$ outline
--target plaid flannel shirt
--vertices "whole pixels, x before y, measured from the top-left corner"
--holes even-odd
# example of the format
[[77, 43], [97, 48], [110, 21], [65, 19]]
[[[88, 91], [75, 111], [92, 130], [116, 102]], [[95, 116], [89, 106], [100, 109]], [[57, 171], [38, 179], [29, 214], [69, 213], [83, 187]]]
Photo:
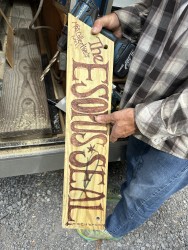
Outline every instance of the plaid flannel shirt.
[[188, 159], [188, 0], [144, 0], [136, 4], [124, 8], [115, 12], [120, 20], [124, 36], [134, 41], [138, 41], [137, 47], [129, 71], [122, 99], [120, 104], [120, 108], [126, 108], [131, 107], [135, 108], [135, 117], [139, 132], [134, 135], [139, 139], [162, 151], [165, 151], [178, 157]]

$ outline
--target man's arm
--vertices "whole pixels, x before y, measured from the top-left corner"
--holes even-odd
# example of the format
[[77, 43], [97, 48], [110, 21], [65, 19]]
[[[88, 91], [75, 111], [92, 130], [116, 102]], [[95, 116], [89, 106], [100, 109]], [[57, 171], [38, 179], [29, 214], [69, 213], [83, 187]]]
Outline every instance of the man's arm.
[[117, 15], [120, 22], [122, 31], [122, 35], [127, 38], [133, 42], [137, 42], [138, 40], [144, 24], [150, 9], [152, 2], [152, 0], [144, 0], [139, 2], [121, 9], [114, 12]]
[[[140, 132], [141, 133], [148, 138], [155, 144], [159, 144], [160, 142], [165, 140], [171, 138], [183, 135], [188, 135], [188, 87], [181, 93], [178, 93], [170, 96], [162, 100], [156, 101], [149, 104], [140, 104], [136, 106], [135, 111], [135, 115], [136, 123]], [[188, 85], [188, 80], [186, 84]]]
[[110, 141], [113, 142], [117, 141], [118, 138], [124, 138], [133, 134], [137, 133], [142, 134], [151, 140], [154, 144], [158, 144], [167, 139], [183, 135], [188, 135], [188, 86], [182, 93], [174, 94], [167, 98], [147, 104], [143, 103], [136, 106], [136, 108], [127, 108], [113, 113], [108, 115], [100, 115], [94, 118], [98, 123], [109, 123], [113, 125], [110, 137]]
[[[133, 41], [137, 41], [141, 31], [143, 25], [149, 11], [150, 5], [151, 7], [152, 0], [144, 0], [139, 3], [129, 6], [110, 14], [96, 20], [93, 26], [92, 30], [92, 34], [99, 34], [103, 27], [107, 29], [112, 30], [114, 34], [119, 38], [123, 36], [127, 37]], [[97, 122], [102, 123], [109, 123], [113, 124], [113, 126], [110, 137], [110, 141], [115, 142], [119, 138], [124, 138], [133, 134], [137, 131], [137, 126], [135, 120], [135, 111], [133, 108], [129, 108], [115, 112], [111, 114], [107, 115], [98, 116], [95, 118]]]
[[[145, 102], [136, 105], [135, 109], [124, 109], [117, 112], [122, 112], [115, 115], [116, 112], [112, 115], [118, 119], [109, 121], [115, 125], [120, 123], [122, 127], [116, 125], [112, 133], [111, 138], [115, 141], [114, 137], [119, 138], [126, 137], [125, 130], [128, 135], [136, 133], [138, 128], [138, 134], [142, 134], [149, 139], [155, 144], [158, 144], [168, 139], [184, 135], [188, 135], [188, 60], [187, 62], [188, 54], [188, 31], [186, 27], [175, 35], [168, 48], [164, 51], [160, 61], [156, 66], [145, 81], [150, 81], [154, 75], [155, 81], [161, 83], [159, 88], [157, 84], [152, 85], [152, 91], [149, 91]], [[165, 97], [161, 97], [161, 88], [163, 88], [163, 94], [166, 88], [166, 94], [170, 88], [176, 88], [176, 92], [174, 89], [174, 94], [168, 95]], [[128, 116], [128, 110], [132, 110], [132, 115]], [[105, 118], [108, 121], [107, 115]], [[165, 58], [171, 58], [168, 60]]]
[[[106, 123], [111, 123], [114, 125], [112, 130], [111, 141], [115, 142], [118, 138], [122, 138], [135, 133], [141, 133], [156, 144], [169, 138], [175, 137], [183, 135], [188, 135], [188, 60], [187, 62], [188, 54], [188, 31], [186, 25], [182, 25], [172, 38], [169, 45], [165, 49], [160, 60], [151, 73], [145, 81], [151, 81], [153, 73], [156, 82], [160, 82], [160, 89], [158, 84], [153, 84], [152, 91], [148, 90], [148, 94], [145, 102], [143, 99], [143, 103], [136, 105], [135, 110], [134, 108], [121, 110], [109, 115], [95, 117], [97, 122]], [[166, 96], [161, 96], [161, 92], [161, 88], [166, 88]], [[168, 94], [169, 89], [173, 87], [172, 94]], [[151, 1], [144, 1], [149, 3]], [[162, 93], [165, 93], [164, 89]]]
[[143, 0], [138, 3], [131, 5], [104, 16], [96, 20], [93, 26], [92, 30], [92, 34], [99, 34], [103, 27], [110, 30], [114, 32], [114, 36], [115, 35], [120, 38], [123, 36], [134, 42], [136, 42], [138, 39], [144, 23], [148, 14], [152, 1], [153, 0]]

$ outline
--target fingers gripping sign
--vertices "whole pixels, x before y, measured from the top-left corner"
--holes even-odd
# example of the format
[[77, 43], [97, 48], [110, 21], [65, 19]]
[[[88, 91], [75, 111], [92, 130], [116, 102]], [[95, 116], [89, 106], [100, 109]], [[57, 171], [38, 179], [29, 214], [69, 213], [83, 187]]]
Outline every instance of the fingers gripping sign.
[[95, 35], [101, 32], [102, 28], [105, 28], [109, 30], [113, 31], [114, 35], [121, 39], [122, 35], [122, 31], [120, 22], [118, 17], [115, 13], [111, 13], [109, 14], [104, 16], [100, 18], [95, 21], [91, 31], [93, 35], [94, 34]]
[[136, 122], [135, 124], [134, 109], [132, 108], [128, 108], [118, 111], [117, 111], [111, 114], [105, 115], [100, 115], [95, 117], [95, 119], [98, 123], [107, 124], [113, 124], [113, 125], [110, 137], [110, 141], [113, 142], [117, 141], [120, 138], [125, 138], [135, 133], [137, 129]]

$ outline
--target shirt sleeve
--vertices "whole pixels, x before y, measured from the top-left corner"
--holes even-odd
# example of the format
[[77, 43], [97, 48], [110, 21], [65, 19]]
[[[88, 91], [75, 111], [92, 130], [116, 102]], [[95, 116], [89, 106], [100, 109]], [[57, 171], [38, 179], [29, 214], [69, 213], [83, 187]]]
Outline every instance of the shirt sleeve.
[[168, 97], [162, 100], [157, 101], [147, 104], [138, 104], [135, 108], [135, 115], [136, 123], [140, 132], [145, 136], [151, 140], [155, 144], [159, 144], [157, 143], [167, 139], [175, 137], [184, 135], [188, 135], [188, 86], [185, 90], [180, 93], [175, 94]]
[[119, 19], [122, 28], [123, 34], [123, 36], [127, 38], [133, 42], [137, 42], [139, 38], [141, 31], [146, 19], [150, 9], [151, 3], [152, 5], [152, 0], [144, 0], [140, 2], [126, 7], [116, 11], [115, 12]]

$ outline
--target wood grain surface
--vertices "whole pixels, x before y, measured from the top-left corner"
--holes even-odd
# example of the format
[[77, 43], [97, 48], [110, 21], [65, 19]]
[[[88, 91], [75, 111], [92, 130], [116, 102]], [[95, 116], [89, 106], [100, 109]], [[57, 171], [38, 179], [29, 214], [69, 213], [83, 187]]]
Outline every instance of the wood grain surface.
[[13, 69], [6, 63], [2, 91], [2, 96], [0, 100], [0, 138], [23, 136], [27, 136], [31, 134], [43, 135], [51, 132], [51, 128], [44, 85], [45, 84], [40, 82], [40, 77], [42, 72], [40, 56], [36, 42], [35, 32], [28, 29], [28, 27], [31, 21], [32, 15], [31, 9], [27, 2], [29, 1], [24, 1], [24, 6], [18, 1], [14, 3], [12, 13], [11, 22], [15, 30], [14, 43], [14, 67]]
[[0, 51], [0, 98], [2, 95], [2, 91], [3, 81], [4, 71], [5, 59], [5, 55], [3, 51]]
[[7, 39], [6, 54], [6, 59], [9, 64], [13, 69], [14, 65], [14, 33], [12, 28], [8, 27]]
[[63, 211], [63, 227], [74, 228], [104, 229], [106, 214], [106, 196], [107, 184], [108, 162], [109, 134], [109, 127], [105, 124], [100, 124], [96, 123], [94, 117], [99, 114], [109, 114], [111, 103], [113, 56], [113, 42], [100, 34], [96, 36], [91, 35], [91, 28], [80, 21], [69, 13], [68, 26], [68, 43], [67, 68], [66, 123], [66, 137], [65, 153], [64, 176]]

